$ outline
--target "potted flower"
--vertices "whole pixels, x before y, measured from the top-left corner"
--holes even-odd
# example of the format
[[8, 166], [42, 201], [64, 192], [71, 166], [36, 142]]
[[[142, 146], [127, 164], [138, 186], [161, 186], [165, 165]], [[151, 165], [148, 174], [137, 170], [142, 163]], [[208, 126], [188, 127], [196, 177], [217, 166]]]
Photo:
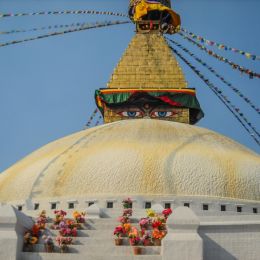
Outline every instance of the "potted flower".
[[77, 235], [77, 229], [75, 228], [72, 229], [68, 227], [63, 227], [65, 228], [61, 228], [59, 232], [61, 236], [67, 237], [71, 236], [76, 237]]
[[155, 219], [152, 223], [153, 230], [154, 229], [165, 230], [165, 223], [164, 223], [159, 219]]
[[139, 245], [141, 244], [141, 240], [137, 228], [133, 227], [132, 226], [131, 230], [128, 235], [129, 239], [130, 245], [133, 246], [133, 251], [135, 255], [138, 255], [142, 254], [142, 249]]
[[115, 241], [115, 245], [120, 246], [118, 245], [122, 245], [123, 241], [122, 236], [125, 232], [124, 228], [121, 226], [117, 226], [114, 230], [114, 235], [116, 236]]
[[73, 229], [73, 228], [77, 228], [78, 226], [77, 222], [76, 222], [73, 220], [66, 220], [66, 224], [68, 228]]
[[148, 218], [141, 218], [139, 222], [139, 224], [142, 230], [143, 229], [148, 229], [148, 227], [150, 224], [150, 219]]
[[155, 228], [152, 232], [152, 236], [154, 245], [157, 246], [161, 246], [161, 240], [165, 237], [166, 233], [166, 231], [163, 231]]
[[58, 226], [59, 228], [59, 232], [61, 236], [72, 236], [76, 237], [77, 235], [77, 227], [74, 225], [78, 225], [73, 221], [69, 220], [65, 221], [64, 220], [60, 222]]
[[31, 233], [31, 231], [26, 231], [24, 235], [24, 251], [28, 252], [32, 252], [33, 250], [33, 245], [34, 245], [38, 242], [38, 238]]
[[153, 245], [152, 238], [152, 232], [150, 230], [146, 230], [144, 229], [143, 228], [142, 233], [141, 241], [144, 246], [151, 246]]
[[120, 216], [120, 218], [119, 216], [117, 220], [122, 224], [125, 224], [130, 222], [129, 217], [125, 216]]
[[124, 230], [124, 234], [122, 235], [127, 234], [130, 232], [131, 228], [131, 224], [129, 223], [125, 223], [123, 224], [122, 225]]
[[45, 226], [47, 222], [46, 211], [44, 210], [42, 210], [38, 217], [37, 216], [36, 222], [39, 227], [41, 230], [46, 228], [45, 227]]
[[131, 217], [133, 212], [132, 209], [128, 208], [130, 209], [124, 209], [123, 214], [123, 216], [128, 217], [128, 218]]
[[41, 217], [38, 217], [36, 220], [36, 222], [40, 229], [43, 230], [45, 229], [46, 221], [46, 219]]
[[132, 200], [129, 198], [127, 198], [123, 200], [122, 203], [124, 209], [127, 209], [132, 207]]
[[77, 228], [82, 228], [82, 225], [81, 224], [85, 223], [85, 217], [86, 213], [85, 212], [81, 212], [81, 213], [77, 211], [74, 211], [73, 213], [73, 217], [77, 224]]
[[162, 213], [164, 216], [166, 220], [167, 220], [167, 219], [172, 213], [172, 212], [171, 208], [167, 208], [169, 209], [164, 209], [162, 212]]
[[156, 215], [155, 211], [151, 209], [147, 209], [146, 211], [147, 215], [147, 217], [151, 218], [156, 217]]
[[72, 240], [73, 241], [71, 237], [69, 237], [57, 236], [56, 239], [56, 243], [57, 241], [59, 248], [60, 246], [60, 252], [63, 253], [68, 253], [69, 249], [68, 245], [72, 244]]
[[57, 225], [63, 220], [64, 220], [64, 219], [67, 214], [65, 211], [61, 210], [56, 210], [54, 211], [55, 217], [54, 224]]
[[52, 253], [54, 250], [54, 242], [51, 236], [49, 236], [43, 235], [42, 237], [44, 241], [45, 252], [46, 251], [48, 253]]
[[152, 218], [152, 226], [154, 229], [165, 230], [166, 230], [166, 218], [162, 215], [156, 215], [156, 217]]

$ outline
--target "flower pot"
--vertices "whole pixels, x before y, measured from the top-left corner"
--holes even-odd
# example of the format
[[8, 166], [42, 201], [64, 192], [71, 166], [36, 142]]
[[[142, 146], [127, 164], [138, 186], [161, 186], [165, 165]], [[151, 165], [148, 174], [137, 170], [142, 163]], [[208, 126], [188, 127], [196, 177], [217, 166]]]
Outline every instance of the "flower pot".
[[149, 230], [153, 230], [153, 228], [151, 224], [147, 224], [143, 225], [140, 225], [141, 230], [142, 229]]
[[161, 246], [161, 239], [156, 239], [154, 238], [153, 240], [154, 246]]
[[115, 238], [115, 245], [117, 246], [121, 246], [123, 243], [123, 239], [121, 238]]
[[148, 225], [148, 224], [141, 225], [140, 223], [140, 228], [143, 229], [147, 230], [149, 226]]
[[45, 251], [48, 253], [53, 253], [54, 251], [54, 245], [52, 244], [45, 244], [44, 247], [45, 247]]
[[76, 228], [79, 229], [83, 229], [82, 224], [81, 223], [77, 223]]
[[69, 249], [70, 248], [66, 245], [64, 244], [60, 246], [60, 253], [68, 253]]
[[135, 242], [130, 239], [129, 238], [129, 243], [131, 246], [135, 246]]
[[133, 246], [133, 251], [134, 255], [141, 255], [142, 253], [142, 248], [138, 246]]
[[146, 238], [143, 242], [144, 246], [152, 246], [153, 244], [151, 240], [147, 239]]
[[33, 245], [31, 244], [25, 244], [24, 247], [23, 251], [26, 252], [33, 252]]

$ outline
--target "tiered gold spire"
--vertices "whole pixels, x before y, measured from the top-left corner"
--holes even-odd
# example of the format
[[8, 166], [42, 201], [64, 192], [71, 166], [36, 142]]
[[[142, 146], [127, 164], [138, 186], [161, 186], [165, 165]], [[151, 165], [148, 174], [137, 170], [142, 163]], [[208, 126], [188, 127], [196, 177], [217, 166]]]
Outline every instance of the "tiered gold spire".
[[163, 36], [157, 33], [137, 33], [133, 38], [114, 71], [108, 84], [107, 84], [109, 88], [140, 88], [144, 89], [149, 88], [187, 88], [187, 83], [180, 67], [166, 41]]
[[[161, 0], [157, 3], [148, 3], [143, 0], [129, 6], [129, 13], [136, 25], [136, 33], [123, 55], [113, 73], [110, 80], [107, 85], [109, 88], [96, 90], [95, 95], [96, 103], [103, 116], [105, 123], [110, 123], [115, 121], [146, 118], [172, 121], [190, 124], [194, 124], [203, 117], [203, 113], [198, 102], [195, 89], [189, 89], [182, 70], [174, 56], [163, 35], [176, 33], [180, 22], [180, 16], [164, 4], [169, 5], [170, 0]], [[135, 14], [139, 14], [137, 20]]]

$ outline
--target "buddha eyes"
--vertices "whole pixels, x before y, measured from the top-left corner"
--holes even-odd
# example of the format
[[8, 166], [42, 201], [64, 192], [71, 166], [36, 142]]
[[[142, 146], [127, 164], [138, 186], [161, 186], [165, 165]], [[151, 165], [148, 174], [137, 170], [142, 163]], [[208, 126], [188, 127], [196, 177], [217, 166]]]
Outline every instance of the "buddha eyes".
[[160, 118], [169, 117], [175, 114], [174, 112], [170, 111], [155, 111], [151, 113], [151, 117], [155, 118], [156, 117]]
[[[150, 118], [163, 118], [170, 117], [176, 114], [175, 112], [171, 111], [154, 111], [149, 114]], [[140, 118], [144, 117], [144, 113], [141, 111], [121, 111], [123, 112], [119, 112], [118, 114], [124, 117], [131, 118]]]
[[141, 112], [139, 111], [122, 111], [124, 112], [120, 112], [119, 114], [125, 117], [135, 118], [140, 117], [142, 117], [143, 116]]

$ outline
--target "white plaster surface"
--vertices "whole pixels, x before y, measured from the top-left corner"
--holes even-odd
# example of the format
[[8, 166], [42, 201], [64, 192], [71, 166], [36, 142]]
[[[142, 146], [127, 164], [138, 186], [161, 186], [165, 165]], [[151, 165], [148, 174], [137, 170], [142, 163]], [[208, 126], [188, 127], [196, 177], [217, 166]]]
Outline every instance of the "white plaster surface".
[[199, 228], [199, 233], [203, 240], [204, 246], [204, 259], [207, 260], [260, 260], [260, 224], [255, 224], [252, 222], [247, 224], [239, 221], [227, 223], [223, 220], [222, 224], [220, 223], [213, 225], [204, 225]]
[[171, 216], [167, 220], [168, 233], [162, 242], [162, 252], [163, 260], [180, 260], [178, 259], [187, 260], [203, 260], [203, 243], [202, 238], [198, 235], [197, 230], [200, 223], [198, 217], [194, 214], [192, 210], [186, 207], [178, 207]]
[[18, 211], [10, 205], [0, 206], [0, 260], [15, 260], [20, 258], [20, 254], [22, 250], [23, 244], [23, 236], [26, 229], [30, 229], [34, 223], [31, 218]]
[[101, 212], [100, 208], [95, 204], [94, 204], [90, 206], [86, 209], [86, 211], [88, 218], [92, 219], [95, 218], [100, 218]]
[[260, 168], [260, 157], [242, 146], [227, 138], [209, 130], [189, 125], [159, 120], [139, 119], [141, 120], [126, 120], [88, 129], [63, 138], [49, 144], [31, 154], [4, 172], [0, 176], [0, 201], [3, 202], [19, 200], [68, 197], [68, 199], [93, 195], [108, 196], [128, 194], [129, 196], [138, 195], [152, 195], [205, 196], [254, 200], [260, 200], [259, 184]]
[[160, 214], [161, 214], [164, 209], [164, 207], [160, 204], [156, 204], [152, 205], [151, 209], [154, 210], [155, 213]]

